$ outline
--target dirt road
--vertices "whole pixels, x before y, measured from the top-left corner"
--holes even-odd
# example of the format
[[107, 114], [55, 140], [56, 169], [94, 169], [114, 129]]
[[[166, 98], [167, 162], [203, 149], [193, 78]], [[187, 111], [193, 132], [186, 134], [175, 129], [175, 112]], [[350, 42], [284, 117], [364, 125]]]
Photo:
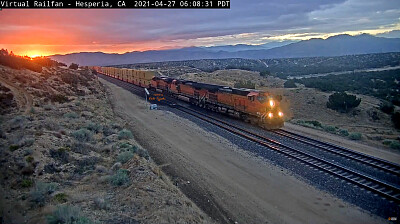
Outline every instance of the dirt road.
[[136, 140], [144, 147], [148, 149], [152, 157], [158, 164], [163, 165], [163, 169], [180, 188], [190, 198], [217, 221], [223, 223], [327, 223], [381, 223], [385, 221], [370, 215], [353, 206], [320, 191], [288, 174], [287, 171], [271, 165], [251, 155], [222, 138], [205, 131], [195, 124], [170, 112], [159, 110], [147, 110], [143, 100], [127, 91], [108, 82], [101, 80], [109, 89], [115, 112], [125, 120], [133, 129]]
[[19, 108], [22, 112], [23, 110], [25, 114], [27, 114], [31, 108], [33, 104], [33, 100], [31, 95], [24, 89], [15, 84], [8, 80], [4, 78], [0, 77], [0, 83], [6, 87], [10, 89], [14, 96], [18, 105]]

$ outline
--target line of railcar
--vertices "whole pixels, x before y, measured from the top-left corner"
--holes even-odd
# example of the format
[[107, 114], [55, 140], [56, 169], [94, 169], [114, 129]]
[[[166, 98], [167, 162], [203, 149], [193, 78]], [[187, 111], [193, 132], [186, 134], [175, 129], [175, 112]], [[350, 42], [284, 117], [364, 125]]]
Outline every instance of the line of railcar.
[[277, 129], [283, 127], [284, 121], [284, 115], [280, 107], [279, 100], [275, 99], [273, 95], [267, 92], [253, 89], [237, 88], [203, 83], [160, 76], [153, 71], [128, 69], [124, 68], [104, 67], [94, 66], [90, 68], [102, 74], [119, 79], [123, 81], [131, 83], [135, 85], [152, 89], [183, 101], [185, 101], [203, 108], [237, 117], [243, 120], [260, 126], [266, 129]]

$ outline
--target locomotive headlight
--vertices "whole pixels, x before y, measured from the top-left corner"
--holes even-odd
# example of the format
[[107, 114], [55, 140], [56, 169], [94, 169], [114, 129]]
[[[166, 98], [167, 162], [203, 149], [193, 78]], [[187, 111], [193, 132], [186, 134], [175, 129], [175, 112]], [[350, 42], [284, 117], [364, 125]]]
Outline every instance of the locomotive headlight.
[[269, 105], [272, 107], [274, 107], [275, 103], [273, 100], [269, 100]]
[[271, 118], [273, 118], [273, 113], [269, 112], [271, 113], [268, 113], [268, 117]]
[[278, 112], [278, 115], [279, 117], [283, 117], [283, 113], [282, 112]]

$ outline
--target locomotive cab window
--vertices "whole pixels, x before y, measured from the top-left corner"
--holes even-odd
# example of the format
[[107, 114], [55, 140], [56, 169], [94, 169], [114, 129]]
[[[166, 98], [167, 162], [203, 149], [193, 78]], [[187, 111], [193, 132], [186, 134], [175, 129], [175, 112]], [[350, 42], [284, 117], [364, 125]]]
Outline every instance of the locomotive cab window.
[[254, 96], [248, 96], [248, 100], [253, 101], [254, 101]]

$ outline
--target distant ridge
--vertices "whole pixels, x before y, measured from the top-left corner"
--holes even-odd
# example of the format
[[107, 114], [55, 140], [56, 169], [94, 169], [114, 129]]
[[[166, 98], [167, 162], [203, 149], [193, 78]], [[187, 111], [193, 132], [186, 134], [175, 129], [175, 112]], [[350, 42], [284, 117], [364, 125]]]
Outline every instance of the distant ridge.
[[[179, 49], [165, 50], [156, 50], [140, 52], [129, 52], [122, 54], [110, 54], [99, 52], [86, 52], [49, 56], [53, 59], [68, 64], [73, 63], [77, 63], [81, 65], [109, 65], [128, 64], [152, 62], [173, 61], [207, 59], [220, 59], [233, 58], [256, 59], [286, 58], [303, 57], [336, 56], [377, 53], [400, 52], [400, 38], [391, 38], [377, 37], [366, 34], [356, 36], [344, 35], [333, 36], [326, 39], [312, 39], [289, 44], [271, 49], [257, 49], [258, 46], [246, 45], [230, 45], [218, 47], [192, 47]], [[256, 48], [253, 50], [241, 50], [244, 48]]]

